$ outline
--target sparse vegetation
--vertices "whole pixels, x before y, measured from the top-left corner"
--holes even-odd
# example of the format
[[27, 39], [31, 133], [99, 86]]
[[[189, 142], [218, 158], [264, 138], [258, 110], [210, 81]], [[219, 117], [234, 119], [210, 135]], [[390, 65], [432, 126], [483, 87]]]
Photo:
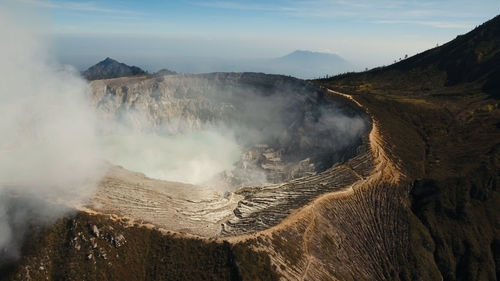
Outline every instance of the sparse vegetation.
[[60, 220], [54, 225], [31, 232], [22, 250], [22, 259], [15, 264], [3, 265], [0, 269], [0, 280], [197, 280], [277, 280], [277, 275], [271, 267], [268, 255], [251, 250], [249, 244], [241, 244], [233, 246], [226, 242], [210, 241], [163, 233], [143, 227], [129, 227], [120, 222], [111, 221], [108, 217], [80, 213]]

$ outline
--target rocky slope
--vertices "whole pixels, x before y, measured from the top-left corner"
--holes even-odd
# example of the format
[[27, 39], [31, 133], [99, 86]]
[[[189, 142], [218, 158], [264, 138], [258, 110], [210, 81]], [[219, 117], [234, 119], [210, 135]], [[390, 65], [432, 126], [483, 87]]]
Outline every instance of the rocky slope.
[[391, 158], [401, 158], [403, 171], [407, 175], [412, 187], [410, 194], [402, 197], [411, 207], [411, 214], [408, 219], [410, 234], [409, 262], [405, 268], [414, 268], [417, 272], [430, 274], [422, 280], [499, 280], [500, 208], [499, 178], [500, 172], [500, 113], [498, 80], [500, 82], [500, 15], [445, 45], [430, 50], [393, 65], [363, 73], [346, 75], [327, 80], [317, 81], [322, 85], [351, 94], [370, 109], [379, 121], [385, 136], [393, 147]]

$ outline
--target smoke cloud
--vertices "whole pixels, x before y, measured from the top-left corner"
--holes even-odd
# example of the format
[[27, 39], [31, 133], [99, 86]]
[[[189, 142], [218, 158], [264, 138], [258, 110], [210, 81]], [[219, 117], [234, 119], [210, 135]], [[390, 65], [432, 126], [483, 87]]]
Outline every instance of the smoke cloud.
[[83, 203], [94, 193], [98, 182], [109, 167], [106, 161], [155, 178], [204, 185], [224, 191], [244, 186], [280, 182], [322, 171], [345, 158], [344, 150], [355, 148], [367, 126], [365, 119], [336, 105], [323, 93], [303, 81], [288, 77], [249, 73], [221, 73], [198, 75], [155, 76], [144, 80], [122, 79], [92, 82], [89, 86], [74, 69], [61, 66], [51, 61], [44, 37], [25, 22], [16, 22], [12, 18], [27, 18], [19, 14], [14, 17], [9, 9], [1, 9], [0, 14], [0, 32], [2, 39], [0, 46], [0, 133], [0, 262], [17, 257], [20, 243], [27, 225], [34, 223], [49, 223], [69, 212], [68, 206]]
[[98, 139], [102, 152], [102, 157], [113, 164], [122, 166], [130, 170], [143, 173], [151, 178], [201, 185], [209, 183], [214, 176], [226, 170], [230, 170], [241, 156], [241, 148], [230, 134], [223, 133], [214, 128], [201, 130], [195, 132], [165, 136], [160, 134], [129, 131], [118, 134], [111, 134], [103, 135]]
[[[19, 242], [27, 222], [45, 223], [65, 214], [67, 210], [63, 205], [70, 203], [80, 202], [93, 192], [97, 182], [102, 174], [102, 161], [98, 160], [98, 152], [95, 136], [94, 116], [88, 100], [88, 86], [73, 69], [59, 66], [50, 60], [43, 36], [25, 21], [26, 17], [19, 14], [17, 10], [0, 9], [0, 33], [2, 37], [0, 48], [0, 108], [1, 115], [0, 125], [0, 260], [16, 257]], [[13, 17], [23, 19], [23, 22], [16, 21]]]

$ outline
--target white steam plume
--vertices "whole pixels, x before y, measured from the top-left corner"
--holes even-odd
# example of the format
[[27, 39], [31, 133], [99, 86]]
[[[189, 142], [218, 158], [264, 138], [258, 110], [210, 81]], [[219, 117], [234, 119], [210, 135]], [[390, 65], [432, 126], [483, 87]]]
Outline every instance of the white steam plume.
[[143, 173], [147, 176], [153, 178], [202, 185], [209, 183], [215, 175], [232, 168], [241, 155], [241, 149], [232, 136], [214, 128], [210, 129], [207, 128], [196, 132], [166, 136], [150, 133], [142, 133], [131, 131], [101, 136], [99, 140], [103, 158], [115, 164], [130, 170]]
[[[2, 39], [0, 46], [0, 186], [0, 261], [16, 255], [16, 247], [27, 221], [43, 222], [65, 214], [59, 203], [82, 200], [94, 191], [95, 184], [101, 176], [100, 161], [96, 158], [95, 133], [92, 111], [86, 98], [88, 91], [86, 82], [79, 78], [73, 69], [58, 67], [50, 62], [42, 36], [31, 28], [23, 15], [11, 16], [18, 11], [5, 8], [0, 6], [0, 32]], [[21, 18], [23, 22], [18, 22], [13, 18]]]

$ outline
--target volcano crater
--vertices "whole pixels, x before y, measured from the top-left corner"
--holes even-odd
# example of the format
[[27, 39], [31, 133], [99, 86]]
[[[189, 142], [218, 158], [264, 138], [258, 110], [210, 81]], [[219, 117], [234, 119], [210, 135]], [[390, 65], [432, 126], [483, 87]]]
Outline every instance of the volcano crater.
[[359, 108], [312, 85], [305, 81], [285, 76], [254, 73], [214, 73], [198, 75], [154, 75], [98, 80], [90, 82], [92, 103], [101, 118], [100, 133], [104, 140], [104, 158], [112, 164], [94, 196], [90, 200], [86, 207], [102, 213], [128, 217], [135, 221], [147, 222], [164, 229], [207, 237], [227, 236], [254, 232], [276, 225], [289, 214], [324, 193], [348, 186], [360, 178], [367, 176], [373, 165], [366, 140], [370, 125], [369, 117]]

